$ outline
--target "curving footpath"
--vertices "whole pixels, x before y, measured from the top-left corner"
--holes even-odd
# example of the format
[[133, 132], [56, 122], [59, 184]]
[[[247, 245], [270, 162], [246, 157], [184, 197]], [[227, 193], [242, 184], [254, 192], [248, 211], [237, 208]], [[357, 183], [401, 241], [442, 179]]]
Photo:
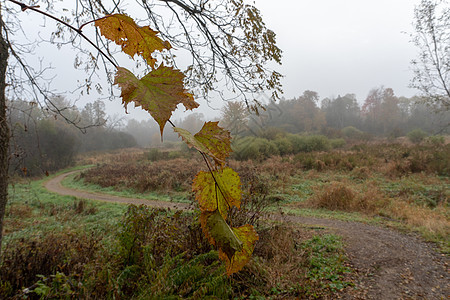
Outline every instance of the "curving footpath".
[[[358, 276], [355, 289], [346, 294], [342, 295], [343, 299], [450, 299], [450, 282], [449, 257], [436, 252], [432, 244], [424, 242], [418, 237], [414, 235], [408, 235], [392, 230], [376, 226], [355, 222], [349, 222], [330, 219], [325, 219], [297, 216], [273, 215], [272, 218], [291, 222], [324, 227], [337, 234], [343, 236], [346, 246], [346, 251], [352, 266], [356, 271]], [[134, 204], [138, 205], [142, 204], [154, 207], [181, 210], [191, 209], [188, 204], [119, 197], [105, 194], [87, 192], [63, 187], [60, 183], [65, 177], [80, 171], [73, 171], [54, 177], [46, 182], [45, 186], [49, 191], [64, 195], [68, 195], [88, 199], [111, 202]]]
[[102, 201], [109, 202], [122, 203], [140, 205], [142, 204], [157, 208], [173, 209], [178, 210], [184, 210], [189, 209], [189, 205], [184, 203], [179, 203], [160, 201], [155, 201], [143, 199], [132, 198], [128, 198], [104, 194], [88, 192], [80, 190], [72, 189], [65, 187], [61, 185], [61, 181], [66, 177], [71, 175], [75, 173], [82, 172], [79, 170], [61, 174], [49, 180], [44, 183], [45, 188], [50, 191], [61, 195], [76, 196], [74, 197], [81, 198]]

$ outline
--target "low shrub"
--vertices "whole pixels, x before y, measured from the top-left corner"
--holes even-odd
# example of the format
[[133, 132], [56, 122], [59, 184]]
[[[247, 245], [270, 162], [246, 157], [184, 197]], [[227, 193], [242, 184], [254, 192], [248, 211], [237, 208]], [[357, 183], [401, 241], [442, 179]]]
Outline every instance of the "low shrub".
[[303, 136], [291, 134], [286, 136], [290, 141], [293, 147], [293, 153], [306, 152], [321, 151], [325, 151], [330, 149], [330, 143], [329, 139], [325, 136], [321, 135], [317, 135]]
[[247, 160], [249, 159], [262, 160], [274, 155], [278, 155], [279, 153], [278, 149], [275, 143], [266, 139], [262, 138], [249, 137], [245, 137], [240, 139], [233, 143], [233, 152], [232, 157], [238, 160]]
[[389, 160], [385, 172], [389, 177], [399, 177], [414, 173], [427, 173], [436, 174], [442, 176], [448, 176], [450, 173], [450, 157], [448, 154], [450, 150], [450, 144], [438, 147], [427, 145], [417, 145], [406, 150], [396, 154], [392, 151], [392, 160]]
[[432, 135], [434, 136], [429, 136], [425, 141], [433, 146], [443, 146], [445, 144], [445, 140], [444, 136], [438, 135]]
[[37, 238], [29, 240], [21, 240], [13, 245], [7, 245], [2, 253], [2, 264], [0, 270], [0, 277], [3, 289], [0, 292], [0, 296], [7, 297], [13, 295], [16, 291], [33, 286], [38, 280], [38, 275], [45, 277], [49, 277], [55, 273], [73, 274], [78, 280], [83, 272], [83, 266], [90, 262], [95, 260], [96, 253], [100, 247], [101, 240], [101, 236], [91, 235], [81, 235], [68, 232], [58, 234], [50, 234], [42, 238]]
[[322, 171], [325, 167], [325, 166], [324, 162], [319, 159], [314, 155], [309, 153], [299, 153], [294, 157], [294, 161], [299, 164], [302, 169], [307, 170], [313, 170]]
[[238, 227], [247, 224], [258, 226], [260, 222], [267, 214], [270, 208], [274, 203], [273, 198], [269, 197], [269, 193], [271, 189], [270, 183], [261, 176], [256, 174], [253, 172], [249, 172], [241, 174], [242, 190], [243, 193], [239, 210], [234, 206], [229, 213], [229, 218], [234, 227]]
[[364, 133], [360, 130], [352, 126], [348, 126], [342, 129], [341, 130], [342, 134], [347, 138], [349, 139], [358, 140], [363, 138]]
[[416, 129], [407, 133], [407, 136], [410, 141], [416, 144], [417, 144], [423, 141], [428, 135], [426, 132], [421, 129]]
[[326, 136], [318, 135], [310, 135], [312, 136], [307, 136], [305, 137], [306, 147], [303, 152], [323, 151], [329, 150], [331, 145], [330, 146], [330, 141]]
[[151, 148], [147, 154], [147, 159], [153, 162], [160, 160], [168, 159], [170, 153], [161, 151], [160, 150], [156, 148]]
[[179, 212], [173, 214], [166, 210], [154, 209], [143, 206], [129, 206], [114, 236], [109, 237], [113, 241], [104, 242], [99, 234], [78, 234], [67, 232], [59, 234], [49, 234], [41, 239], [25, 240], [8, 246], [4, 252], [0, 273], [0, 298], [32, 298], [83, 299], [132, 298], [147, 295], [154, 295], [158, 298], [166, 298], [175, 295], [179, 297], [207, 297], [230, 298], [232, 291], [231, 285], [224, 274], [225, 270], [211, 246], [202, 233], [199, 223], [193, 216]]
[[274, 140], [273, 142], [276, 146], [278, 149], [280, 155], [287, 155], [293, 153], [293, 146], [290, 140], [286, 137], [282, 137]]
[[80, 176], [86, 182], [99, 185], [102, 187], [113, 187], [117, 189], [124, 188], [133, 189], [139, 192], [175, 190], [180, 191], [191, 190], [192, 180], [200, 170], [205, 168], [204, 163], [199, 160], [191, 160], [180, 158], [177, 159], [157, 161], [150, 163], [115, 163], [101, 165], [95, 168], [92, 168], [82, 172]]
[[320, 208], [325, 208], [330, 210], [334, 210], [351, 211], [353, 207], [356, 197], [356, 193], [345, 185], [346, 184], [336, 182], [332, 182], [329, 186], [325, 187], [322, 192], [317, 194], [311, 199], [313, 206]]
[[341, 147], [345, 146], [346, 142], [344, 139], [339, 138], [337, 139], [331, 139], [330, 141], [330, 145], [332, 149], [343, 148]]
[[351, 171], [357, 166], [372, 166], [372, 159], [366, 159], [364, 155], [344, 152], [325, 152], [323, 153], [301, 153], [297, 154], [294, 158], [294, 162], [299, 163], [300, 167], [306, 170], [311, 170], [313, 169], [318, 171], [333, 170]]

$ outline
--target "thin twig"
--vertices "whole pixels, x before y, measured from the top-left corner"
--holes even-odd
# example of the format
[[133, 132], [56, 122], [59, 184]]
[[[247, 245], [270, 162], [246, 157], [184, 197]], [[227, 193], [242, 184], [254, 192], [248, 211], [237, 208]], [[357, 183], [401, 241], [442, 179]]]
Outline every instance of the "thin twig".
[[118, 65], [107, 55], [93, 42], [86, 36], [82, 33], [81, 28], [77, 28], [58, 18], [52, 15], [38, 9], [39, 6], [29, 6], [25, 4], [15, 0], [7, 0], [14, 3], [20, 6], [22, 11], [29, 9], [52, 19], [63, 24], [64, 25], [68, 27], [77, 33], [87, 41], [98, 51], [117, 69]]

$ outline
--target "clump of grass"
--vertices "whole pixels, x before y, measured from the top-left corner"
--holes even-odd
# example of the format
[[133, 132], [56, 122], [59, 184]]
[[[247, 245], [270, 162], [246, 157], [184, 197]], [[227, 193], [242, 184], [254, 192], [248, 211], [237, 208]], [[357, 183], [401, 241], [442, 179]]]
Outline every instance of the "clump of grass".
[[331, 210], [337, 210], [350, 211], [353, 209], [356, 196], [355, 192], [342, 183], [337, 182], [333, 182], [325, 188], [322, 192], [317, 194], [311, 198], [311, 204], [318, 208], [323, 208]]
[[348, 212], [361, 212], [370, 215], [374, 215], [379, 213], [381, 209], [385, 208], [389, 202], [383, 195], [383, 194], [374, 184], [370, 182], [363, 187], [357, 185], [353, 185], [347, 181], [339, 182], [335, 181], [316, 189], [316, 193], [309, 199], [309, 205], [316, 208], [322, 208], [335, 211], [338, 210]]
[[82, 199], [80, 200], [78, 200], [74, 201], [73, 208], [74, 212], [77, 214], [93, 215], [96, 214], [97, 210], [98, 209], [94, 206], [89, 207], [89, 206], [86, 200]]
[[378, 214], [389, 205], [390, 201], [385, 197], [383, 193], [376, 185], [371, 182], [369, 182], [365, 187], [361, 189], [353, 205], [355, 211], [362, 212], [369, 215], [374, 215]]
[[364, 166], [362, 167], [356, 167], [351, 171], [350, 175], [356, 179], [365, 180], [371, 177], [372, 173], [370, 169], [368, 167]]
[[190, 190], [193, 178], [204, 166], [200, 160], [191, 160], [179, 158], [174, 160], [149, 162], [140, 162], [138, 163], [130, 161], [126, 163], [105, 164], [82, 172], [81, 176], [86, 182], [96, 184], [102, 187], [109, 187], [133, 189], [139, 192], [158, 191], [183, 191]]
[[265, 290], [259, 290], [260, 294], [270, 295], [276, 298], [335, 298], [337, 292], [352, 284], [349, 275], [352, 270], [345, 265], [346, 260], [343, 250], [343, 245], [339, 237], [327, 234], [317, 235], [305, 230], [295, 229], [288, 226], [276, 226], [265, 231], [255, 249], [256, 262], [246, 270], [250, 273], [255, 266], [264, 265], [265, 272], [263, 277], [254, 276], [265, 283]]
[[30, 240], [23, 239], [11, 245], [7, 245], [2, 255], [2, 264], [0, 270], [0, 276], [3, 288], [0, 292], [0, 295], [6, 296], [10, 296], [22, 288], [33, 286], [37, 282], [38, 275], [45, 276], [49, 276], [58, 272], [69, 274], [81, 274], [83, 271], [83, 266], [93, 258], [93, 254], [99, 249], [99, 244], [101, 240], [101, 236], [78, 235], [70, 232], [66, 232], [61, 234], [49, 234], [42, 238], [34, 238]]

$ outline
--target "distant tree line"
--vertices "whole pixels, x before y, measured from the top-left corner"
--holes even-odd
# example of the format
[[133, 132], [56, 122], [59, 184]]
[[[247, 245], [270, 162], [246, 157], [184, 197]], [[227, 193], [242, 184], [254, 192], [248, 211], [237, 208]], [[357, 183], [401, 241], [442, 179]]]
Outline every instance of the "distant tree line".
[[[258, 115], [248, 113], [244, 105], [238, 102], [230, 102], [224, 107], [221, 124], [231, 130], [234, 135], [246, 136], [251, 135], [270, 138], [266, 135], [273, 135], [280, 130], [287, 133], [295, 133], [321, 134], [334, 138], [350, 136], [361, 138], [367, 138], [372, 136], [389, 137], [393, 138], [403, 136], [413, 130], [419, 129], [429, 134], [449, 134], [450, 124], [450, 110], [440, 110], [436, 111], [434, 107], [427, 106], [422, 98], [416, 97], [409, 98], [396, 96], [391, 88], [380, 87], [371, 90], [362, 105], [359, 104], [354, 94], [348, 94], [334, 98], [325, 98], [320, 101], [318, 93], [311, 91], [305, 91], [301, 97], [269, 104], [266, 109]], [[278, 130], [270, 130], [274, 127]]]
[[[230, 130], [233, 136], [250, 136], [274, 141], [280, 152], [294, 153], [295, 149], [283, 149], [285, 139], [300, 139], [289, 134], [317, 134], [333, 138], [367, 139], [374, 136], [393, 137], [405, 136], [410, 132], [419, 130], [426, 134], [449, 134], [450, 126], [450, 111], [427, 106], [423, 98], [417, 97], [408, 98], [396, 96], [391, 88], [378, 87], [371, 90], [361, 106], [353, 93], [320, 100], [318, 93], [306, 90], [300, 97], [271, 103], [257, 115], [249, 111], [243, 102], [227, 102], [222, 111], [220, 125]], [[114, 121], [106, 115], [104, 103], [100, 100], [87, 104], [81, 109], [69, 104], [65, 98], [59, 97], [52, 100], [61, 115], [56, 116], [32, 102], [17, 100], [8, 102], [8, 120], [11, 128], [12, 140], [10, 148], [10, 172], [24, 175], [36, 175], [70, 166], [77, 154], [92, 151], [103, 151], [137, 146], [146, 147], [157, 147], [162, 145], [158, 125], [151, 119], [139, 121], [132, 119], [125, 124], [122, 120]], [[182, 119], [173, 121], [177, 125], [194, 133], [200, 130], [205, 118], [202, 113], [193, 113]], [[168, 126], [163, 133], [164, 141], [170, 143], [180, 139]], [[246, 144], [241, 141], [237, 145], [244, 149]], [[74, 122], [77, 126], [67, 123], [66, 119]], [[307, 145], [309, 141], [304, 140], [301, 144]]]
[[[51, 101], [62, 114], [57, 115], [39, 107], [36, 103], [19, 100], [8, 101], [8, 120], [11, 132], [10, 159], [10, 173], [33, 176], [57, 170], [71, 165], [77, 153], [93, 151], [102, 151], [136, 146], [136, 142], [133, 136], [128, 133], [115, 129], [114, 124], [107, 119], [104, 103], [99, 100], [88, 104], [81, 110], [71, 104], [61, 96]], [[65, 121], [70, 119], [76, 126]]]
[[[320, 99], [318, 93], [313, 91], [306, 91], [299, 97], [292, 99], [284, 99], [266, 105], [265, 110], [260, 110], [258, 115], [249, 112], [244, 102], [238, 101], [229, 101], [222, 109], [220, 120], [220, 125], [227, 128], [233, 136], [250, 136], [264, 138], [272, 140], [281, 133], [292, 134], [318, 134], [333, 138], [368, 139], [372, 137], [387, 137], [394, 138], [406, 135], [413, 130], [420, 130], [429, 135], [439, 134], [444, 135], [450, 133], [450, 111], [426, 105], [427, 100], [417, 96], [409, 98], [396, 96], [392, 88], [377, 87], [371, 90], [363, 102], [357, 101], [355, 94], [347, 94], [333, 98]], [[131, 119], [123, 129], [134, 137], [138, 145], [145, 147], [158, 147], [162, 145], [157, 123], [152, 120], [145, 120], [139, 121]], [[201, 129], [205, 116], [200, 113], [194, 113], [183, 119], [173, 121], [177, 125], [194, 133]], [[165, 142], [179, 141], [178, 137], [168, 125], [163, 136]]]

